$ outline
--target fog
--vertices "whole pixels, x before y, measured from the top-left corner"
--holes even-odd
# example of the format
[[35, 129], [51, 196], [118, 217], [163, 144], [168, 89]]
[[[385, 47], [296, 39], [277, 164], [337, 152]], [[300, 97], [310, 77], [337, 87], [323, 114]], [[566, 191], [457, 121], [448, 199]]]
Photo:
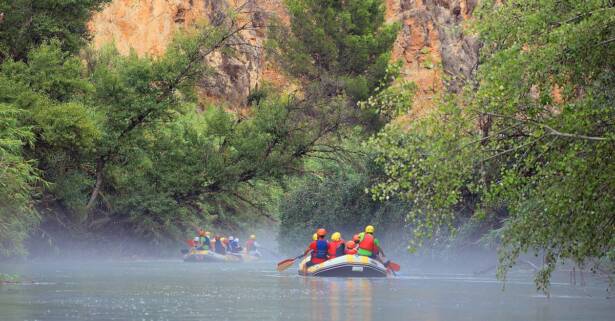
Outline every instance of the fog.
[[[281, 273], [276, 271], [276, 262], [288, 256], [280, 253], [274, 232], [258, 231], [259, 242], [264, 250], [262, 260], [246, 263], [184, 263], [179, 251], [185, 244], [167, 245], [152, 256], [140, 253], [152, 253], [153, 245], [121, 240], [96, 246], [73, 244], [54, 253], [29, 257], [25, 260], [0, 262], [0, 272], [21, 275], [21, 282], [0, 286], [0, 321], [31, 320], [67, 321], [74, 320], [369, 320], [436, 320], [449, 321], [474, 320], [612, 320], [615, 310], [607, 291], [608, 285], [603, 277], [586, 272], [581, 276], [577, 270], [575, 284], [571, 283], [571, 274], [564, 265], [554, 274], [549, 297], [536, 290], [532, 279], [535, 272], [531, 264], [521, 264], [510, 271], [506, 284], [495, 278], [496, 253], [480, 249], [445, 252], [427, 249], [413, 255], [399, 249], [388, 251], [387, 256], [403, 267], [397, 275], [378, 279], [300, 277], [295, 266]], [[130, 249], [133, 254], [104, 247], [123, 243], [123, 250]], [[527, 260], [538, 264], [539, 259], [528, 255]], [[296, 254], [303, 252], [303, 248], [297, 248]]]

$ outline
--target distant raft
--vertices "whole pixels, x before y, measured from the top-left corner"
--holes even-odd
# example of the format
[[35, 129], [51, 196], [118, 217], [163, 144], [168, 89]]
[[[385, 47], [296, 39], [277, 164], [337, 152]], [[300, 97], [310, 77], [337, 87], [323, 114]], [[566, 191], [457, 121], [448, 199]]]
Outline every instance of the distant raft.
[[299, 275], [307, 276], [328, 277], [387, 277], [387, 268], [380, 262], [374, 259], [365, 256], [353, 255], [345, 255], [332, 259], [328, 260], [322, 263], [311, 266], [305, 272], [304, 268], [305, 264], [310, 260], [310, 256], [308, 256], [299, 264]]
[[250, 255], [243, 253], [231, 253], [224, 255], [216, 253], [212, 251], [206, 250], [193, 250], [188, 253], [184, 255], [183, 262], [245, 262], [254, 261], [260, 259], [256, 256]]

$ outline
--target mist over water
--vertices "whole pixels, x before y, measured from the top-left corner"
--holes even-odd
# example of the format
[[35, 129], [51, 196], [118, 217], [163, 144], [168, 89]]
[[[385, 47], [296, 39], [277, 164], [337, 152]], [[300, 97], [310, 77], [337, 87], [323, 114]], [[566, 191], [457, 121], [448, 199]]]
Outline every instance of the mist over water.
[[478, 260], [479, 254], [467, 254], [466, 261], [458, 259], [438, 260], [428, 257], [395, 257], [402, 265], [402, 271], [397, 277], [380, 279], [336, 278], [309, 278], [297, 276], [296, 266], [282, 273], [275, 271], [276, 260], [270, 259], [254, 263], [183, 263], [180, 258], [160, 260], [111, 259], [85, 260], [35, 260], [23, 263], [0, 263], [0, 270], [6, 273], [16, 273], [24, 276], [24, 284], [0, 286], [0, 321], [35, 320], [61, 321], [82, 320], [104, 321], [113, 320], [316, 320], [422, 320], [439, 321], [488, 320], [554, 320], [613, 320], [615, 309], [612, 299], [608, 299], [605, 281], [585, 273], [586, 285], [573, 287], [569, 284], [568, 273], [559, 272], [554, 275], [550, 298], [536, 291], [530, 269], [515, 269], [510, 275], [504, 291], [502, 283], [496, 280], [493, 271], [475, 276], [472, 272], [494, 258], [486, 255], [483, 262]]

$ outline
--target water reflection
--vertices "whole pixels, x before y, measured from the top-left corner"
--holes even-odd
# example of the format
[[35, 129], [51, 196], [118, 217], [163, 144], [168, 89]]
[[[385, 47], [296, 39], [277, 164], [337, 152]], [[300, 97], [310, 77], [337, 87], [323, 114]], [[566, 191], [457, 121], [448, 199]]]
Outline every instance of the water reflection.
[[329, 321], [352, 320], [373, 321], [373, 280], [356, 278], [336, 279], [314, 278], [305, 278], [310, 296], [310, 320], [315, 321]]
[[528, 320], [545, 321], [574, 320], [613, 321], [615, 305], [604, 297], [604, 289], [596, 285], [580, 289], [554, 284], [551, 299], [537, 294], [531, 279], [510, 282], [505, 292], [497, 281], [463, 277], [439, 276], [381, 279], [312, 278], [300, 277], [293, 273], [281, 274], [272, 271], [271, 261], [246, 265], [202, 264], [185, 264], [175, 261], [143, 262], [89, 263], [85, 264], [67, 263], [29, 265], [24, 269], [0, 264], [0, 271], [25, 275], [42, 282], [30, 285], [0, 286], [0, 321], [44, 320], [49, 321], [107, 321], [112, 320], [133, 321], [199, 321], [208, 320], [251, 321], [268, 320], [285, 321], [348, 320], [352, 321], [409, 320], [448, 321], [471, 321], [475, 320], [508, 321]]

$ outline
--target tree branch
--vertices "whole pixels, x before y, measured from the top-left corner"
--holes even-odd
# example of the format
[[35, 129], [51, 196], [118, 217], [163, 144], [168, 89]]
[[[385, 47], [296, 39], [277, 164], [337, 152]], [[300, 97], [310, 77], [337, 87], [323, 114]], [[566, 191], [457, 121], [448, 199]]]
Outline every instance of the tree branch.
[[486, 113], [486, 115], [490, 115], [496, 117], [510, 119], [516, 121], [520, 123], [530, 124], [534, 124], [548, 131], [550, 135], [565, 137], [571, 138], [588, 140], [595, 141], [607, 141], [612, 139], [605, 137], [591, 136], [579, 134], [575, 134], [562, 132], [551, 127], [550, 126], [531, 119], [525, 120], [519, 119], [515, 117], [511, 116], [498, 114], [489, 112]]

